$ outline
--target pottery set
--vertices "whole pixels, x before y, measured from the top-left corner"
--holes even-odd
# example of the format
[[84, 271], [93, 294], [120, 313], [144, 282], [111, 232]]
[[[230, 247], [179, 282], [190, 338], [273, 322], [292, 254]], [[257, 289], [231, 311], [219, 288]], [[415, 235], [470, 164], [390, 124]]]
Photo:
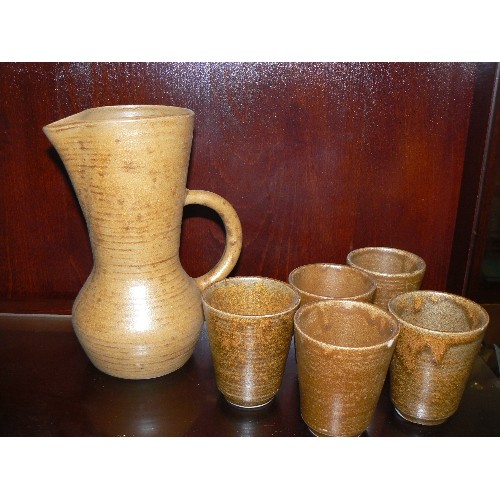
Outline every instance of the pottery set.
[[[85, 217], [91, 242], [94, 264], [90, 275], [76, 298], [72, 313], [74, 329], [83, 348], [94, 365], [105, 373], [121, 378], [144, 379], [162, 376], [182, 367], [191, 355], [200, 336], [204, 320], [201, 302], [201, 290], [230, 274], [239, 256], [242, 242], [241, 225], [237, 214], [227, 201], [212, 192], [185, 189], [194, 123], [194, 113], [187, 109], [164, 106], [145, 105], [92, 108], [45, 126], [43, 130], [59, 154], [67, 170]], [[189, 204], [205, 205], [217, 211], [225, 224], [226, 244], [222, 258], [212, 271], [194, 280], [186, 274], [179, 260], [180, 232], [183, 207]]]
[[[227, 277], [239, 259], [242, 243], [241, 223], [233, 207], [219, 195], [208, 191], [186, 189], [186, 183], [194, 123], [194, 113], [186, 108], [152, 105], [95, 107], [52, 123], [43, 129], [62, 159], [76, 193], [87, 224], [94, 261], [93, 269], [76, 298], [72, 313], [73, 327], [80, 343], [93, 364], [104, 373], [125, 379], [147, 379], [163, 376], [180, 368], [191, 357], [205, 320], [217, 386], [228, 403], [244, 408], [256, 408], [270, 403], [279, 391], [291, 343], [294, 337], [302, 418], [313, 434], [324, 436], [358, 436], [368, 427], [389, 371], [392, 399], [397, 412], [407, 420], [426, 425], [441, 424], [456, 411], [489, 320], [486, 311], [472, 301], [450, 294], [419, 290], [427, 266], [421, 257], [401, 249], [370, 247], [350, 251], [344, 264], [322, 263], [302, 265], [291, 272], [287, 283], [266, 277]], [[187, 275], [179, 260], [180, 232], [183, 208], [187, 204], [202, 204], [218, 212], [226, 228], [226, 247], [218, 264], [208, 273], [195, 279]]]
[[313, 434], [320, 436], [358, 436], [369, 426], [383, 387], [399, 331], [398, 321], [386, 312], [370, 303], [344, 300], [325, 300], [311, 303], [301, 306], [295, 317], [295, 339], [301, 411], [302, 417]]
[[226, 278], [206, 289], [202, 295], [209, 343], [213, 361], [217, 387], [228, 402], [241, 407], [254, 408], [270, 403], [280, 388], [289, 351], [293, 328], [294, 315], [300, 303], [300, 297], [290, 286], [278, 280], [261, 277]]
[[390, 373], [391, 399], [398, 413], [407, 420], [424, 425], [435, 425], [443, 423], [457, 411], [488, 323], [488, 314], [483, 308], [474, 302], [463, 297], [447, 293], [422, 290], [399, 295], [389, 302], [389, 310], [400, 322], [400, 335], [392, 361]]
[[423, 259], [415, 254], [401, 249], [381, 247], [366, 247], [351, 251], [347, 256], [347, 264], [368, 273], [376, 282], [376, 289], [373, 302], [380, 307], [387, 308], [389, 302], [393, 297], [402, 293], [419, 289], [426, 270], [426, 265]]
[[376, 286], [375, 281], [365, 272], [346, 265], [341, 265], [325, 263], [316, 263], [302, 266], [295, 269], [289, 274], [288, 280], [292, 287], [297, 290], [301, 297], [301, 305], [321, 300], [334, 299], [344, 299], [367, 302], [373, 302]]

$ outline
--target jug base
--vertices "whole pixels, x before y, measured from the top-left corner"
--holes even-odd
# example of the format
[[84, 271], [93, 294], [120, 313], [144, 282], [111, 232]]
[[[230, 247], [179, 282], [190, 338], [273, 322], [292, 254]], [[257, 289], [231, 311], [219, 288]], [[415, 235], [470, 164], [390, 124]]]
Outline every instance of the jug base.
[[95, 359], [95, 357], [89, 356], [90, 360], [95, 367], [102, 372], [112, 377], [131, 380], [145, 380], [157, 378], [167, 375], [182, 368], [187, 362], [193, 353], [191, 351], [189, 354], [178, 358], [174, 360], [169, 360], [168, 364], [152, 364], [148, 365], [147, 363], [141, 364], [137, 363], [123, 364], [119, 366], [115, 363], [110, 363], [109, 360], [105, 362]]

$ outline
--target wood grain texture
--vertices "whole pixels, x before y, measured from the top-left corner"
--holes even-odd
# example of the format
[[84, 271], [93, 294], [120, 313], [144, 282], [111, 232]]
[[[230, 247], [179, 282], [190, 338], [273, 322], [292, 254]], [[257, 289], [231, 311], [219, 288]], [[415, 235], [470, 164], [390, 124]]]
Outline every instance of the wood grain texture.
[[[90, 107], [119, 104], [160, 104], [186, 107], [195, 111], [195, 128], [187, 188], [213, 191], [227, 199], [235, 208], [243, 227], [243, 250], [233, 275], [261, 275], [285, 280], [293, 268], [313, 262], [343, 263], [349, 250], [365, 246], [387, 246], [405, 249], [423, 257], [429, 266], [421, 288], [446, 289], [449, 270], [467, 141], [484, 142], [484, 135], [470, 139], [469, 124], [480, 65], [471, 63], [1, 63], [0, 72], [0, 300], [19, 301], [74, 298], [92, 268], [92, 258], [86, 226], [74, 192], [59, 159], [42, 132], [43, 125]], [[224, 249], [225, 236], [220, 219], [209, 208], [185, 207], [180, 256], [187, 273], [196, 278], [215, 266]]]

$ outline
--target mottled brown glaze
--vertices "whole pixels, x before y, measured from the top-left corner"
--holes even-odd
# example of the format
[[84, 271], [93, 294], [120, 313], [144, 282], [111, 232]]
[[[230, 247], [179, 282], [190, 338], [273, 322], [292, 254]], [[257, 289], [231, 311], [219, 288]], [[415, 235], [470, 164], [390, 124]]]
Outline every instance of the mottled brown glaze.
[[389, 311], [399, 320], [401, 332], [391, 364], [390, 374], [391, 388], [391, 399], [398, 412], [407, 420], [424, 425], [436, 425], [442, 423], [455, 413], [459, 405], [476, 356], [479, 350], [489, 319], [487, 312], [479, 305], [472, 301], [463, 297], [447, 293], [423, 290], [406, 293], [392, 299], [389, 303]]
[[373, 303], [386, 310], [387, 305], [391, 298], [403, 293], [419, 289], [425, 273], [426, 265], [423, 259], [415, 254], [401, 249], [382, 247], [364, 247], [350, 252], [347, 257], [347, 264], [355, 268], [365, 271], [375, 280], [377, 287], [374, 298]]
[[271, 401], [280, 388], [293, 331], [293, 318], [300, 302], [299, 294], [286, 283], [272, 279], [260, 277], [239, 277], [226, 279], [212, 285], [203, 292], [202, 296], [210, 348], [212, 355], [217, 386], [228, 402], [241, 407], [259, 407]]
[[[238, 259], [242, 242], [240, 222], [234, 210], [224, 199], [210, 192], [186, 190], [186, 182], [194, 124], [194, 112], [183, 108], [144, 105], [92, 108], [45, 126], [43, 130], [58, 152], [69, 174], [86, 220], [93, 253], [94, 265], [73, 306], [73, 324], [80, 343], [95, 366], [106, 373], [121, 378], [144, 379], [162, 376], [179, 368], [190, 358], [201, 331], [203, 320], [200, 290], [229, 273]], [[182, 268], [179, 258], [180, 230], [184, 204], [203, 204], [217, 211], [225, 224], [227, 236], [225, 252], [218, 264], [209, 273], [194, 280]]]
[[302, 418], [313, 433], [319, 436], [358, 436], [369, 426], [384, 384], [400, 326], [395, 318], [380, 308], [364, 302], [328, 300], [302, 305], [295, 316], [295, 343]]
[[331, 299], [343, 299], [367, 302], [372, 302], [375, 293], [376, 287], [375, 281], [365, 272], [350, 266], [326, 263], [315, 263], [302, 266], [295, 269], [289, 274], [288, 281], [299, 293], [301, 297], [301, 305], [317, 301]]

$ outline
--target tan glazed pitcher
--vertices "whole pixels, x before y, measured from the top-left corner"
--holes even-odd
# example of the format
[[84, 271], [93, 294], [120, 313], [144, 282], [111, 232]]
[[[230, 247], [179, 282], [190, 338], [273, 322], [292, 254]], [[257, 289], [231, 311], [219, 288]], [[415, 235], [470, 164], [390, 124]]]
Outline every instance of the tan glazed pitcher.
[[[153, 105], [129, 105], [92, 108], [45, 126], [43, 130], [63, 160], [78, 198], [87, 223], [94, 261], [93, 269], [75, 300], [72, 313], [73, 326], [80, 343], [94, 365], [109, 375], [130, 379], [144, 379], [162, 376], [182, 367], [192, 354], [202, 329], [203, 315], [200, 290], [229, 275], [239, 257], [242, 243], [241, 224], [232, 206], [224, 199], [212, 192], [186, 189], [186, 183], [194, 125], [194, 112], [183, 108]], [[179, 258], [180, 232], [184, 205], [199, 204], [212, 208], [222, 217], [226, 232], [226, 246], [220, 261], [209, 273], [195, 279], [189, 277], [182, 267]]]

